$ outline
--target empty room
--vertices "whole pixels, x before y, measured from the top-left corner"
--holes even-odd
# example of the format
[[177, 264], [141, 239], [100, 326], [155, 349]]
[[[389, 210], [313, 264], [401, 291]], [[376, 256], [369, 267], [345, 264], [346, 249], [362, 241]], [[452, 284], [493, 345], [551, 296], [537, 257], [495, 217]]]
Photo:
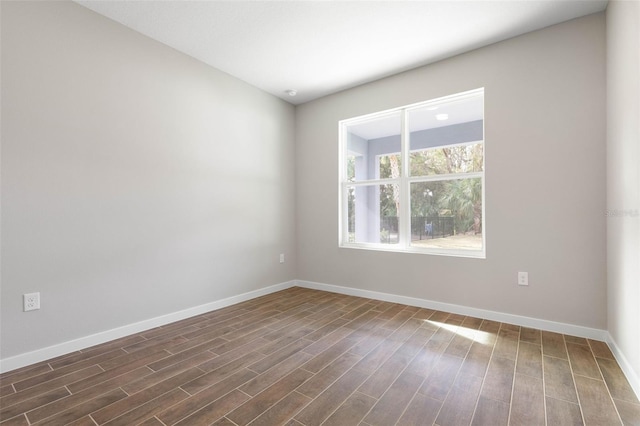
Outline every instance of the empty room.
[[640, 0], [422, 1], [55, 1], [1, 1], [0, 6], [0, 188], [0, 425], [382, 425], [596, 425], [640, 426]]

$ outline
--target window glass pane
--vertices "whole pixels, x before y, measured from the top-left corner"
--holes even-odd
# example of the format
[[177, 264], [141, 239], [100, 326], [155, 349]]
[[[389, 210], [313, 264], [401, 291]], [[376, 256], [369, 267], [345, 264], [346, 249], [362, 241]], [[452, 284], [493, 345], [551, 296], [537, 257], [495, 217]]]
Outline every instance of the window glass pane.
[[482, 171], [483, 163], [483, 155], [482, 142], [484, 138], [483, 129], [484, 110], [483, 105], [483, 94], [471, 97], [435, 104], [431, 104], [418, 108], [412, 109], [407, 112], [408, 127], [409, 131], [410, 163], [409, 167], [411, 176], [423, 176], [439, 174], [462, 173]]
[[361, 181], [393, 177], [396, 168], [399, 175], [400, 165], [390, 159], [394, 157], [400, 158], [401, 144], [401, 113], [398, 112], [355, 124], [346, 126], [346, 134], [347, 142], [346, 147], [347, 175], [348, 181]]
[[415, 151], [410, 153], [410, 176], [423, 176], [441, 174], [479, 172], [483, 171], [483, 143], [474, 143], [476, 144], [459, 145]]
[[397, 154], [382, 155], [378, 157], [377, 163], [379, 170], [379, 179], [395, 179], [400, 177], [401, 163], [401, 157], [399, 153]]
[[415, 247], [467, 250], [482, 250], [482, 184], [479, 178], [410, 183], [411, 206], [411, 245]]
[[348, 242], [369, 243], [397, 244], [399, 240], [398, 228], [399, 224], [399, 188], [397, 184], [380, 185], [352, 186], [347, 187], [348, 204], [347, 208], [348, 216]]

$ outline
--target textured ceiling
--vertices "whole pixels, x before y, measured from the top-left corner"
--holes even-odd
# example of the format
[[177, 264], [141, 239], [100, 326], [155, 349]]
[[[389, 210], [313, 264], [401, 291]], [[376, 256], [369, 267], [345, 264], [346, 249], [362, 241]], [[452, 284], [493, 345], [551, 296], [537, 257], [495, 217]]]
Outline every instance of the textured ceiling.
[[[298, 104], [403, 71], [571, 19], [604, 10], [607, 0], [590, 0], [412, 1], [168, 1], [97, 1], [75, 0], [80, 4], [294, 104]], [[292, 98], [285, 92], [294, 88], [298, 95]]]

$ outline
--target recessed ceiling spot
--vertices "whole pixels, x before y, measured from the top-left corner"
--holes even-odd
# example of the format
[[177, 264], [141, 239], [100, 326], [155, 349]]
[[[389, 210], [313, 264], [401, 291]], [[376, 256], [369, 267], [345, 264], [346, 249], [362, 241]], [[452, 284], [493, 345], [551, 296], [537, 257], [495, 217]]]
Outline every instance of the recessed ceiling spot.
[[297, 95], [297, 91], [293, 89], [288, 89], [290, 90], [286, 90], [286, 92], [289, 96], [293, 97]]
[[439, 113], [441, 114], [436, 114], [435, 117], [438, 121], [443, 121], [448, 119], [449, 118], [448, 114], [444, 113]]

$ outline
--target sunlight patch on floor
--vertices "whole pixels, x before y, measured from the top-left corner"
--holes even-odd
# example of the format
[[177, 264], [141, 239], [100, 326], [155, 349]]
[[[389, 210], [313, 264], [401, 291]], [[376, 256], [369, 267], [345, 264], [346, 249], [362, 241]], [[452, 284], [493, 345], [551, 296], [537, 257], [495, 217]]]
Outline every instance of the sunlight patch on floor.
[[456, 325], [439, 322], [437, 321], [425, 320], [425, 321], [435, 326], [440, 327], [461, 336], [473, 341], [480, 343], [484, 345], [492, 345], [493, 341], [492, 334], [490, 333], [475, 329], [471, 329], [460, 325]]

